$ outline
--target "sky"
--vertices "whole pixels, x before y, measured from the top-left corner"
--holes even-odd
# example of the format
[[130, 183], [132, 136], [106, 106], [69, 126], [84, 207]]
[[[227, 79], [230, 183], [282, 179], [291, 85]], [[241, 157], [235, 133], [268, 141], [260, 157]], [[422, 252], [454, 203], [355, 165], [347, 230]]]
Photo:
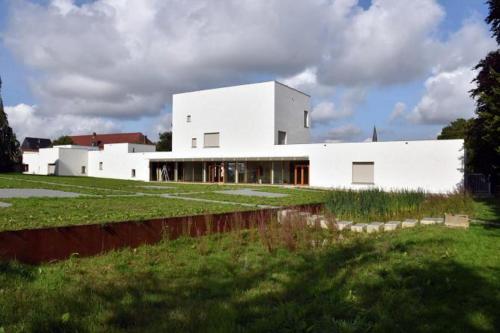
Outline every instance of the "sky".
[[170, 129], [172, 94], [188, 91], [272, 80], [277, 80], [311, 95], [312, 138], [316, 142], [363, 141], [372, 137], [373, 126], [377, 128], [379, 141], [433, 139], [445, 125], [459, 117], [474, 116], [474, 102], [467, 92], [473, 88], [474, 66], [489, 52], [497, 47], [484, 20], [488, 7], [480, 0], [219, 0], [104, 0], [88, 1], [54, 0], [0, 0], [0, 73], [3, 83], [1, 92], [10, 123], [20, 140], [27, 136], [55, 138], [61, 135], [118, 132], [143, 132], [154, 140], [160, 132]]

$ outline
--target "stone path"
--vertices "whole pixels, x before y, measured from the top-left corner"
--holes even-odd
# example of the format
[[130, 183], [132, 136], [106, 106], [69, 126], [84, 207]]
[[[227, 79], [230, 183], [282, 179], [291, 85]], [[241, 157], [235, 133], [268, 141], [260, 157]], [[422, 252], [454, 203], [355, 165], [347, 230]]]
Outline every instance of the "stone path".
[[59, 191], [57, 190], [38, 189], [20, 188], [19, 189], [13, 188], [7, 189], [0, 189], [0, 198], [18, 198], [41, 197], [77, 197], [81, 195], [79, 193]]
[[3, 202], [0, 202], [0, 208], [6, 208], [12, 206], [12, 204]]
[[418, 224], [425, 225], [444, 224], [444, 218], [427, 217], [420, 220], [420, 221], [413, 219], [408, 219], [404, 221], [389, 221], [385, 223], [381, 222], [361, 223], [354, 223], [351, 221], [338, 221], [330, 220], [322, 215], [314, 215], [308, 212], [299, 212], [298, 210], [290, 209], [283, 209], [278, 212], [278, 223], [288, 218], [306, 219], [307, 223], [312, 226], [314, 225], [321, 226], [323, 229], [333, 225], [337, 230], [342, 231], [349, 230], [353, 232], [364, 233], [386, 232], [404, 228], [409, 228], [416, 227]]
[[219, 191], [215, 191], [215, 193], [234, 195], [239, 195], [257, 197], [267, 197], [276, 198], [287, 197], [288, 195], [289, 194], [278, 193], [268, 192], [258, 191], [251, 189], [245, 188], [243, 189], [227, 190]]

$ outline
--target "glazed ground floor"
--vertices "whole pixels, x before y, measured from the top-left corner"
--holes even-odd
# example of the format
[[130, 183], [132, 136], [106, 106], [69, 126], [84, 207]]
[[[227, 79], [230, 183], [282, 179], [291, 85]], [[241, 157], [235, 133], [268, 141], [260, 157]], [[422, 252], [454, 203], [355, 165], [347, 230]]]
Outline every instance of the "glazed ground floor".
[[168, 181], [191, 182], [222, 183], [274, 184], [309, 185], [309, 160], [221, 160], [199, 161], [164, 161], [150, 161], [150, 181]]

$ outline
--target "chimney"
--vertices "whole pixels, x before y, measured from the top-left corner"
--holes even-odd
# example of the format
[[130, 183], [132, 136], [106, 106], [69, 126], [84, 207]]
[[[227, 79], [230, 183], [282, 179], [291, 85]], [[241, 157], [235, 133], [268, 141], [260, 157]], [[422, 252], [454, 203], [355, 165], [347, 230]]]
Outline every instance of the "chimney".
[[96, 134], [97, 133], [93, 132], [91, 140], [91, 144], [94, 148], [97, 145]]
[[147, 142], [147, 135], [144, 135], [144, 142], [142, 143], [146, 144]]

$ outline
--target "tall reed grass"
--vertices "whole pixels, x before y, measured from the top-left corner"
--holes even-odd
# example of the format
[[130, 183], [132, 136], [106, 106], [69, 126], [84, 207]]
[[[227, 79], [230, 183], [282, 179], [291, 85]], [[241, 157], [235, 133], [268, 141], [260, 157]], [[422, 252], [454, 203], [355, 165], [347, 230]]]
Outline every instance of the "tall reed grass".
[[331, 191], [328, 196], [325, 205], [329, 213], [333, 214], [339, 219], [347, 219], [359, 222], [398, 220], [409, 218], [421, 218], [427, 216], [442, 216], [446, 213], [453, 213], [472, 214], [473, 204], [472, 198], [469, 195], [457, 192], [444, 195], [430, 194], [423, 191], [413, 191], [405, 190], [390, 192], [386, 192], [379, 189], [370, 189], [361, 191], [349, 190], [342, 191], [340, 190]]

